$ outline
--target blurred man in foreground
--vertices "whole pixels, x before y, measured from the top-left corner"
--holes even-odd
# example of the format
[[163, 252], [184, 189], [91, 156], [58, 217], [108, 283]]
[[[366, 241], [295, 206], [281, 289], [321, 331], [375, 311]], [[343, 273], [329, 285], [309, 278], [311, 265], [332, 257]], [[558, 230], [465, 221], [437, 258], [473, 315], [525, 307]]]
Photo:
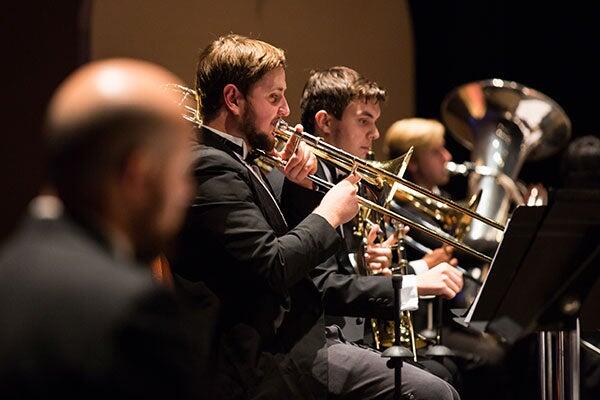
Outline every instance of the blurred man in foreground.
[[161, 85], [180, 81], [175, 76], [158, 66], [142, 61], [119, 59], [91, 63], [74, 72], [57, 90], [48, 109], [46, 129], [51, 187], [58, 197], [43, 196], [34, 201], [30, 214], [14, 237], [5, 245], [0, 257], [0, 392], [8, 397], [39, 398], [62, 396], [88, 398], [194, 398], [207, 393], [206, 370], [214, 302], [208, 291], [204, 299], [205, 312], [186, 313], [171, 293], [154, 283], [145, 263], [155, 257], [180, 226], [192, 192], [188, 169], [191, 158], [189, 147], [190, 129], [182, 119], [173, 94], [163, 89]]

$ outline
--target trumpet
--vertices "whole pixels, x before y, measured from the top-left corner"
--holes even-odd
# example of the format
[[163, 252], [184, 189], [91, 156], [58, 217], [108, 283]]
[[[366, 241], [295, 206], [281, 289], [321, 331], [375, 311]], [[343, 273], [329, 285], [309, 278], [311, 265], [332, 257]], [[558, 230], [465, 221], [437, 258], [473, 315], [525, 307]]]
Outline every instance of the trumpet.
[[[421, 187], [397, 175], [398, 170], [405, 169], [412, 153], [412, 149], [406, 154], [384, 164], [366, 161], [332, 145], [325, 142], [320, 138], [305, 132], [297, 132], [293, 129], [283, 120], [279, 120], [273, 132], [276, 139], [280, 142], [286, 142], [290, 140], [303, 141], [318, 158], [333, 164], [342, 170], [351, 173], [358, 173], [361, 177], [362, 181], [380, 190], [397, 191], [403, 191], [407, 188], [420, 194], [426, 199], [444, 204], [448, 207], [476, 219], [493, 228], [503, 231], [504, 226], [469, 209], [436, 195]], [[440, 229], [423, 225], [413, 221], [363, 196], [359, 196], [358, 200], [360, 205], [381, 215], [409, 226], [425, 234], [474, 256], [488, 263], [492, 261], [490, 257], [463, 243]], [[182, 95], [180, 104], [184, 109], [183, 118], [197, 125], [201, 125], [198, 95], [195, 90], [184, 86], [171, 84], [165, 85], [166, 89], [178, 91]], [[255, 149], [262, 161], [269, 165], [279, 168], [285, 168], [287, 161], [259, 149]], [[320, 187], [329, 190], [334, 184], [310, 174], [309, 179]]]

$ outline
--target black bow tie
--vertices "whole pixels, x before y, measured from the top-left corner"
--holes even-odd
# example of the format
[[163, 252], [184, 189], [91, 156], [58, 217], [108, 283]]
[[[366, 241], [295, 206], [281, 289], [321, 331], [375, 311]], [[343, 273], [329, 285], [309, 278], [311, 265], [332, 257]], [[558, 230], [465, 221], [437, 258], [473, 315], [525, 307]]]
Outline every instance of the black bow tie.
[[[252, 164], [260, 155], [258, 152], [254, 151], [250, 151], [244, 160], [249, 163]], [[242, 153], [240, 152], [239, 154], [241, 155]]]

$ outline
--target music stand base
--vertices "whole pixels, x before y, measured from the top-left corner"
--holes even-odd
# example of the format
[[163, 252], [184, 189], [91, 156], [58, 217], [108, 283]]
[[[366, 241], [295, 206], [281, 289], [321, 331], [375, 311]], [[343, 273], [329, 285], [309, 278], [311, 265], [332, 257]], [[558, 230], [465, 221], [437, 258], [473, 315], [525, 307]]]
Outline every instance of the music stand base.
[[426, 356], [431, 357], [451, 357], [456, 355], [451, 349], [446, 346], [442, 345], [433, 345], [435, 346], [430, 346], [426, 352], [425, 353]]
[[380, 357], [389, 358], [386, 364], [390, 369], [394, 369], [395, 382], [394, 395], [394, 400], [399, 400], [405, 398], [401, 394], [401, 384], [402, 380], [401, 375], [401, 371], [403, 363], [403, 359], [406, 358], [408, 359], [413, 357], [412, 352], [408, 349], [400, 345], [394, 345], [384, 351]]
[[542, 400], [580, 400], [580, 340], [578, 328], [570, 331], [542, 331], [538, 333], [539, 343], [539, 349], [540, 391]]

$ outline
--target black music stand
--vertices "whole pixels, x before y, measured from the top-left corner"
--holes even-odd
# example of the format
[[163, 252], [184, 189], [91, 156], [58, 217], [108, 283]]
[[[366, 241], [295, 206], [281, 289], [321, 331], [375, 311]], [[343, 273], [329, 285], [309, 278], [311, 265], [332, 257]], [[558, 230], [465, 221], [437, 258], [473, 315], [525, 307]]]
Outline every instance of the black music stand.
[[402, 275], [392, 275], [392, 283], [394, 290], [394, 332], [395, 334], [394, 345], [385, 350], [380, 357], [389, 358], [386, 364], [389, 368], [394, 370], [395, 383], [393, 399], [398, 400], [405, 398], [401, 393], [401, 384], [402, 380], [401, 375], [404, 358], [412, 358], [413, 355], [411, 351], [405, 347], [401, 345], [400, 330], [401, 297], [400, 293], [402, 286]]
[[598, 313], [600, 305], [585, 300], [599, 297], [592, 291], [600, 273], [600, 191], [565, 190], [554, 193], [549, 206], [532, 208], [518, 208], [509, 223], [502, 242], [498, 249], [489, 274], [475, 301], [464, 319], [464, 323], [473, 328], [493, 332], [510, 345], [529, 332], [540, 331], [540, 386], [542, 398], [579, 398], [579, 333], [577, 321], [583, 307], [587, 326], [599, 327]]

